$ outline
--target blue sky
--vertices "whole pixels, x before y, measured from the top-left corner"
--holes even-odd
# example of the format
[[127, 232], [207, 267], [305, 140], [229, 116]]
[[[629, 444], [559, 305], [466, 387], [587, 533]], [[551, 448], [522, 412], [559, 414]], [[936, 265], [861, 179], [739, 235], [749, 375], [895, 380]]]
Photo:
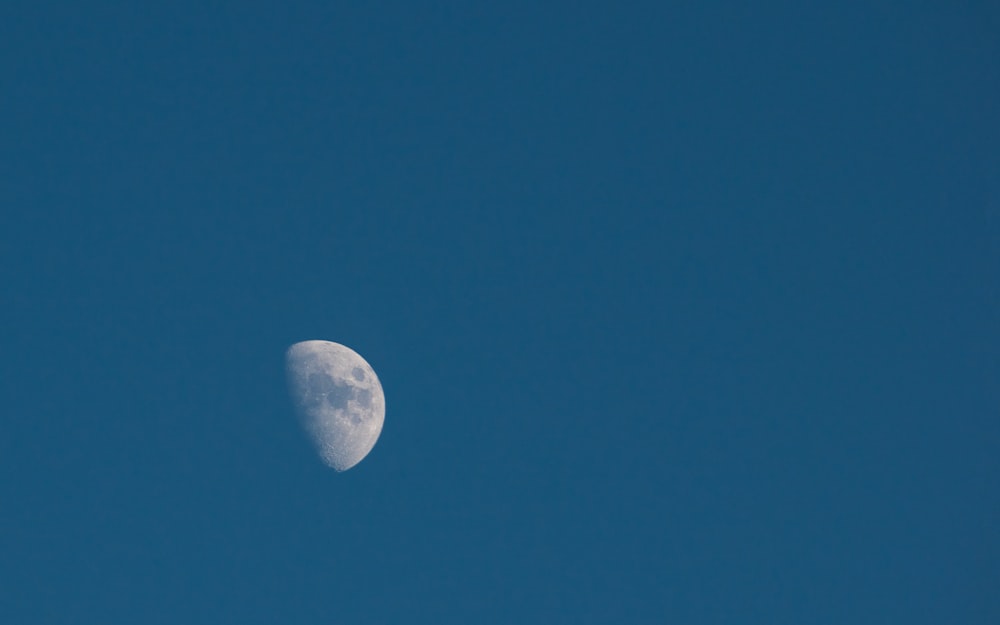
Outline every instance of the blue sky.
[[[5, 398], [0, 439], [0, 621], [7, 623], [832, 623], [996, 623], [1000, 617], [1000, 453], [998, 350], [1000, 13], [987, 2], [791, 3], [635, 3], [353, 3], [177, 2], [161, 5], [12, 2], [0, 9], [0, 286], [0, 390]], [[387, 396], [386, 427], [369, 457], [346, 473], [324, 468], [295, 422], [284, 386], [284, 350], [307, 338], [338, 341], [360, 352], [379, 374]]]

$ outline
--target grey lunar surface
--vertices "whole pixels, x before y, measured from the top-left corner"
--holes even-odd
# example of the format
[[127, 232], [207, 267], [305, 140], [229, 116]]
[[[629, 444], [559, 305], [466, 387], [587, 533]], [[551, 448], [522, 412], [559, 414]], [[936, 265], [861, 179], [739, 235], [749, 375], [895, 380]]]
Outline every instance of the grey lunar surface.
[[361, 356], [346, 346], [327, 341], [311, 340], [294, 344], [286, 352], [286, 365], [289, 390], [300, 422], [312, 440], [324, 463], [340, 472], [355, 466], [368, 454], [378, 439], [384, 423], [385, 401], [381, 385], [373, 369]]

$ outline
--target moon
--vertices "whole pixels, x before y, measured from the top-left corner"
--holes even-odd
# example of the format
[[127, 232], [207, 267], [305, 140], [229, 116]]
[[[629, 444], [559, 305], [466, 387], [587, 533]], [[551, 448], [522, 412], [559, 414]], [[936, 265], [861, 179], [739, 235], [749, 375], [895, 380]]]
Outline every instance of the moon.
[[286, 352], [286, 367], [289, 392], [301, 425], [312, 440], [323, 462], [338, 471], [344, 471], [356, 465], [372, 450], [382, 430], [385, 412], [385, 399], [381, 384], [371, 366], [358, 353], [343, 345], [325, 340], [309, 340], [293, 344]]

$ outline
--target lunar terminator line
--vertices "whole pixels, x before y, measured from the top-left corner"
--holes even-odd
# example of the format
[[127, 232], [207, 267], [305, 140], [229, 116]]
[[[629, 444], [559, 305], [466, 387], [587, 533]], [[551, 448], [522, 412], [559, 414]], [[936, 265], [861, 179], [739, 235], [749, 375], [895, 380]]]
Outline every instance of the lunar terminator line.
[[328, 341], [310, 340], [293, 344], [286, 352], [286, 367], [289, 391], [300, 421], [324, 462], [338, 471], [348, 470], [362, 460], [372, 449], [382, 430], [385, 412], [385, 399], [381, 384], [371, 366], [358, 353], [343, 345]]

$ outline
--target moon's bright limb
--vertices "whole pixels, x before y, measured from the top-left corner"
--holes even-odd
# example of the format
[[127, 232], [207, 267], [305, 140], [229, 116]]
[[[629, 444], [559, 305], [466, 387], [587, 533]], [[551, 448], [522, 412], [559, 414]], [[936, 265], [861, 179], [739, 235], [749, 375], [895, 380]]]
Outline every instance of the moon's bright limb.
[[313, 441], [323, 461], [338, 471], [348, 470], [362, 460], [372, 449], [383, 427], [385, 410], [385, 399], [381, 385], [372, 367], [358, 354], [344, 345], [323, 340], [310, 340], [296, 343], [287, 350], [286, 363], [289, 391], [302, 425]]

